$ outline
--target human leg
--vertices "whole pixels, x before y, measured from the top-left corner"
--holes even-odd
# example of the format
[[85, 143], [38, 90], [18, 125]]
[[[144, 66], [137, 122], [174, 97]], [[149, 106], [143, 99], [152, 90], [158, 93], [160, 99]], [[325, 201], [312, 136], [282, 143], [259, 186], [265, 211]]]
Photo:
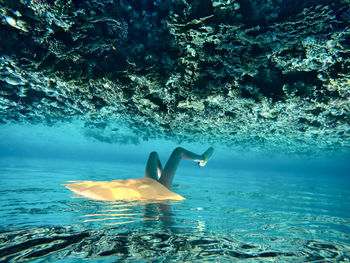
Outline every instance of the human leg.
[[189, 151], [181, 147], [177, 147], [172, 153], [164, 168], [158, 181], [162, 184], [169, 189], [172, 183], [176, 170], [181, 159], [189, 160], [199, 162], [203, 161], [204, 159], [203, 155], [199, 155]]
[[161, 176], [162, 170], [162, 166], [157, 152], [151, 152], [148, 159], [147, 166], [146, 164], [145, 176], [151, 178], [155, 180], [158, 180]]

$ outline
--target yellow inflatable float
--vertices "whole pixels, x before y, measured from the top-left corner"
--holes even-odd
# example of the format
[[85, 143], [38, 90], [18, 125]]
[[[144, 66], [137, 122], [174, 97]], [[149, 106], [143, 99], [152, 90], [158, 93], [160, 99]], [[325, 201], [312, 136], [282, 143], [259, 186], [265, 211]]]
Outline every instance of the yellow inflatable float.
[[164, 186], [155, 180], [147, 177], [125, 180], [103, 181], [68, 181], [72, 184], [65, 184], [63, 185], [75, 193], [83, 197], [94, 200], [107, 201], [123, 200], [127, 201], [138, 200], [184, 200], [185, 198], [169, 190]]

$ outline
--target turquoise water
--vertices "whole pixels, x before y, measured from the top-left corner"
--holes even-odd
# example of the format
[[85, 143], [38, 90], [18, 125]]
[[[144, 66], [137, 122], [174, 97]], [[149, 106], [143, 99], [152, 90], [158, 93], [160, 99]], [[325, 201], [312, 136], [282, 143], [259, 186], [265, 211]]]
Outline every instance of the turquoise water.
[[[198, 1], [126, 0], [120, 1], [0, 0], [0, 262], [312, 262], [350, 262], [350, 29], [350, 0], [331, 1], [293, 0], [218, 0]], [[105, 202], [88, 200], [75, 195], [63, 186], [66, 181], [77, 180], [102, 181], [143, 177], [149, 152], [158, 151], [163, 166], [173, 149], [180, 146], [201, 155], [211, 145], [216, 151], [203, 170], [192, 162], [182, 161], [171, 190], [187, 198], [182, 201], [153, 202], [123, 201]]]
[[144, 167], [142, 163], [111, 163], [79, 161], [56, 161], [49, 159], [6, 159], [1, 160], [0, 205], [0, 262], [21, 262], [25, 260], [36, 262], [83, 262], [114, 262], [119, 260], [125, 262], [233, 262], [240, 260], [247, 262], [348, 262], [350, 258], [350, 179], [338, 165], [328, 169], [312, 169], [301, 166], [299, 170], [291, 169], [277, 169], [248, 166], [244, 169], [226, 166], [220, 169], [209, 164], [202, 170], [192, 163], [182, 163], [176, 175], [173, 191], [184, 196], [187, 200], [145, 204], [138, 202], [100, 202], [79, 198], [60, 184], [68, 180], [107, 180], [143, 177]]

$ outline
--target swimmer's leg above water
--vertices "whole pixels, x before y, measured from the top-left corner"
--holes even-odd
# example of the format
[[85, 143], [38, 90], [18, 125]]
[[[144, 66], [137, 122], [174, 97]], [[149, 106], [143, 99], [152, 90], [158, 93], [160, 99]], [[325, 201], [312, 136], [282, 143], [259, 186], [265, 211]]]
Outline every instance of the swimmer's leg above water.
[[149, 157], [146, 168], [145, 176], [153, 179], [157, 181], [162, 184], [169, 189], [170, 189], [175, 173], [181, 159], [199, 162], [199, 166], [204, 166], [209, 158], [212, 154], [214, 150], [211, 146], [204, 154], [200, 155], [196, 154], [185, 149], [181, 147], [177, 147], [172, 153], [163, 170], [159, 157], [156, 152], [152, 152]]

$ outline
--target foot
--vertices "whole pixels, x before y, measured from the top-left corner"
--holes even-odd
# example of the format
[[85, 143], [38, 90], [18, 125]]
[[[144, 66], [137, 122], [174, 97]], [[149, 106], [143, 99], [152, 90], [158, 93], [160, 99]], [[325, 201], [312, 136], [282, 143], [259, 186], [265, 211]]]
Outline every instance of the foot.
[[204, 167], [209, 159], [212, 155], [214, 153], [214, 149], [213, 147], [209, 147], [202, 156], [203, 156], [203, 161], [202, 161], [198, 163], [200, 165], [198, 166]]

